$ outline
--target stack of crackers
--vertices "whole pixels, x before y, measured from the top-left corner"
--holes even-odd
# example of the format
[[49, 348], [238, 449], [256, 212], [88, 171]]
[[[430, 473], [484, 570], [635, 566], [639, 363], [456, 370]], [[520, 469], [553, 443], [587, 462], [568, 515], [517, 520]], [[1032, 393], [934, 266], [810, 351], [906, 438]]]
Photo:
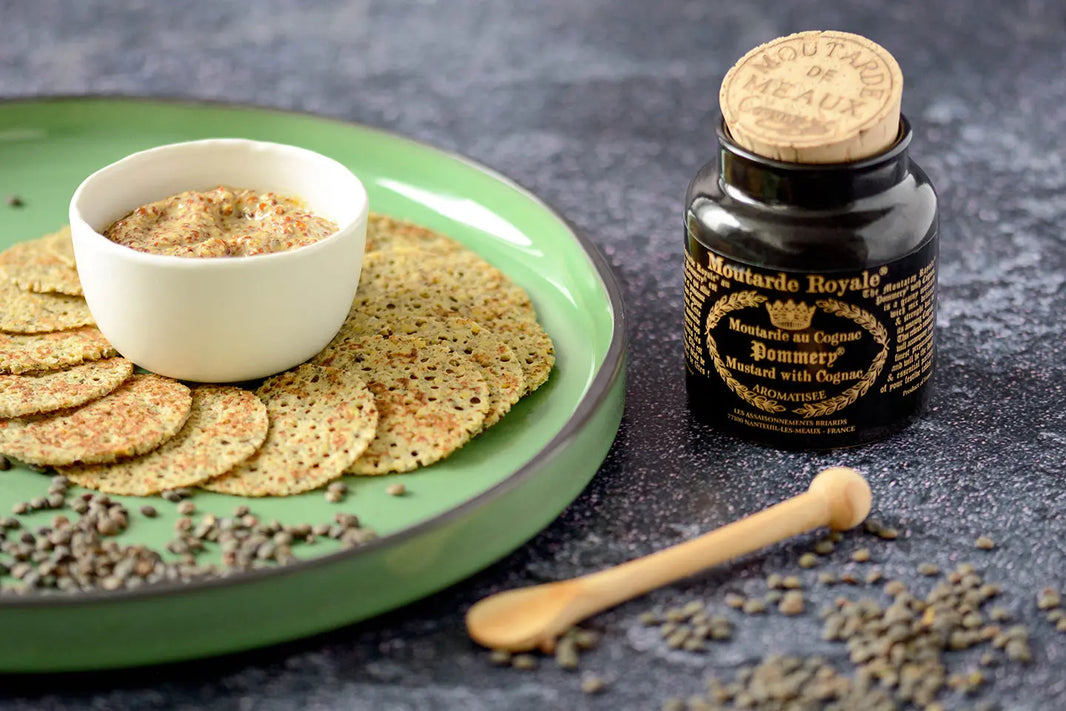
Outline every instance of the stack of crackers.
[[372, 213], [359, 289], [348, 318], [333, 341], [309, 362], [264, 380], [255, 390], [229, 385], [187, 384], [150, 373], [134, 372], [133, 364], [118, 355], [95, 326], [82, 296], [67, 229], [0, 252], [0, 453], [31, 465], [58, 470], [77, 484], [113, 494], [145, 496], [176, 488], [195, 486], [222, 493], [249, 496], [282, 496], [314, 490], [345, 474], [374, 475], [411, 471], [445, 458], [504, 416], [519, 399], [545, 383], [555, 361], [552, 341], [540, 325], [528, 295], [491, 264], [453, 239], [411, 223]]

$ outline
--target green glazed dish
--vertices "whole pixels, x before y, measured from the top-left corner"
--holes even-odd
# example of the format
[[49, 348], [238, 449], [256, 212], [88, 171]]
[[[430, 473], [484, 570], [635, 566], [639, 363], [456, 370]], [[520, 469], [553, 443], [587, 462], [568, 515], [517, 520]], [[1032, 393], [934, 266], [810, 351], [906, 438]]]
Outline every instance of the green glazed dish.
[[[39, 672], [127, 667], [196, 658], [252, 648], [336, 628], [393, 609], [459, 581], [514, 550], [552, 521], [583, 489], [604, 459], [620, 424], [624, 397], [625, 331], [620, 291], [603, 257], [547, 205], [506, 178], [464, 158], [383, 131], [319, 117], [250, 107], [118, 98], [61, 98], [0, 101], [0, 197], [18, 196], [21, 206], [0, 202], [0, 248], [56, 230], [65, 223], [69, 196], [86, 175], [126, 154], [160, 144], [211, 137], [241, 137], [300, 145], [333, 157], [351, 168], [367, 186], [372, 210], [416, 221], [460, 239], [529, 291], [542, 323], [555, 342], [557, 363], [548, 383], [516, 406], [502, 421], [445, 461], [413, 474], [345, 480], [351, 491], [342, 503], [328, 503], [321, 491], [282, 499], [249, 499], [197, 492], [193, 499], [199, 513], [230, 515], [238, 504], [248, 504], [260, 518], [289, 524], [330, 522], [338, 511], [352, 512], [381, 537], [359, 548], [343, 550], [327, 542], [295, 549], [301, 560], [291, 565], [197, 583], [163, 585], [106, 593], [0, 596], [0, 672]], [[131, 511], [131, 525], [119, 540], [161, 548], [172, 535], [177, 505], [155, 498], [115, 497]], [[18, 467], [0, 474], [0, 515], [8, 515], [13, 504], [46, 493], [49, 475]], [[58, 511], [41, 511], [22, 517], [28, 527], [45, 526]], [[151, 520], [136, 513], [148, 502], [161, 513]], [[403, 482], [407, 495], [389, 496], [387, 486]]]

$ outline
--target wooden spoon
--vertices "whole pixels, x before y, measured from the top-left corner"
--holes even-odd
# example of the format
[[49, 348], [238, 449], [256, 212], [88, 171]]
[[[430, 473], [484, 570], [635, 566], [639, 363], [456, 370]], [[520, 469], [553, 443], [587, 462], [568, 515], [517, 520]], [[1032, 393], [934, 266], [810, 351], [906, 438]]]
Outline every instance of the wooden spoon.
[[474, 641], [486, 647], [517, 652], [539, 647], [546, 652], [553, 651], [557, 637], [578, 622], [598, 612], [704, 569], [798, 534], [826, 525], [836, 530], [850, 529], [860, 524], [871, 510], [871, 491], [863, 477], [852, 468], [838, 467], [824, 470], [813, 479], [807, 491], [750, 516], [693, 539], [618, 566], [577, 578], [507, 591], [487, 597], [471, 607], [466, 616], [467, 629]]

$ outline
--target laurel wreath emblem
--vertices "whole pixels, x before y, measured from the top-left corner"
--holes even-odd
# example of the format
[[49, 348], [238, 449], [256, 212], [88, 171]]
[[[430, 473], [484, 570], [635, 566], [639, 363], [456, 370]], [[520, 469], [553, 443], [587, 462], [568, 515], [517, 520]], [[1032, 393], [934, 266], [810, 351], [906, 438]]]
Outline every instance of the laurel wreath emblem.
[[827, 313], [853, 321], [869, 332], [881, 349], [862, 378], [838, 396], [821, 401], [806, 404], [792, 411], [806, 418], [828, 416], [853, 403], [866, 394], [876, 380], [888, 358], [889, 348], [889, 335], [887, 329], [873, 316], [861, 308], [832, 299], [816, 301], [816, 305]]
[[783, 412], [786, 408], [776, 400], [753, 392], [737, 380], [726, 366], [718, 351], [717, 345], [711, 332], [724, 316], [733, 311], [745, 308], [756, 307], [765, 302], [768, 298], [753, 291], [735, 292], [729, 296], [716, 302], [710, 311], [705, 322], [704, 331], [707, 347], [716, 371], [726, 384], [742, 399], [753, 406], [766, 412], [777, 413]]
[[[853, 321], [867, 331], [881, 348], [862, 378], [856, 383], [838, 395], [821, 401], [807, 403], [791, 411], [805, 418], [822, 417], [828, 416], [852, 404], [865, 395], [873, 385], [887, 361], [889, 352], [889, 335], [887, 329], [870, 313], [858, 307], [832, 299], [826, 299], [815, 302], [818, 307], [826, 313]], [[753, 291], [740, 291], [716, 302], [707, 315], [704, 330], [707, 347], [716, 371], [729, 388], [747, 403], [761, 410], [772, 413], [784, 412], [787, 408], [775, 399], [755, 393], [736, 379], [726, 365], [720, 354], [712, 332], [722, 318], [731, 312], [742, 309], [756, 307], [766, 302], [768, 298]]]

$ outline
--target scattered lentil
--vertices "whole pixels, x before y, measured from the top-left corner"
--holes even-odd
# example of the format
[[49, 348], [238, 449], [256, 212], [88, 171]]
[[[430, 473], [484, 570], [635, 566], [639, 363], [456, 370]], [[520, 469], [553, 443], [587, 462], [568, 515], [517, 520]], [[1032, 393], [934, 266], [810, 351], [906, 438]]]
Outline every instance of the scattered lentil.
[[918, 565], [917, 572], [921, 575], [928, 577], [939, 575], [940, 569], [936, 564], [925, 562]]
[[581, 685], [581, 689], [583, 693], [590, 694], [595, 694], [603, 692], [607, 687], [607, 683], [605, 679], [595, 674], [586, 674], [582, 676]]
[[735, 593], [727, 593], [724, 598], [724, 601], [727, 606], [734, 609], [742, 609], [745, 603], [745, 596]]
[[564, 634], [557, 642], [555, 648], [555, 657], [556, 663], [560, 668], [572, 670], [578, 668], [579, 664], [579, 655], [577, 646], [573, 637]]
[[1038, 597], [1037, 604], [1038, 609], [1043, 610], [1048, 610], [1059, 607], [1061, 600], [1059, 592], [1055, 589], [1050, 587], [1045, 587], [1040, 593]]
[[975, 547], [982, 550], [992, 550], [995, 546], [993, 539], [987, 536], [979, 536], [975, 541]]
[[798, 565], [802, 568], [810, 568], [815, 567], [818, 563], [817, 555], [808, 552], [801, 555], [798, 561]]
[[511, 664], [512, 659], [512, 655], [509, 651], [500, 649], [492, 649], [489, 656], [491, 664], [498, 666], [507, 666]]
[[25, 203], [21, 197], [16, 194], [12, 194], [7, 197], [5, 201], [8, 206], [14, 208], [19, 208], [24, 207]]
[[835, 545], [833, 541], [829, 539], [823, 539], [816, 542], [813, 547], [814, 552], [820, 555], [830, 555], [835, 549]]
[[400, 483], [394, 483], [396, 484], [389, 485], [386, 489], [386, 493], [391, 496], [402, 496], [406, 494], [406, 488], [404, 484]]
[[766, 612], [767, 607], [765, 602], [758, 599], [752, 598], [745, 601], [742, 606], [742, 611], [747, 614], [761, 614]]
[[871, 554], [868, 548], [860, 548], [852, 553], [851, 559], [856, 562], [868, 562], [871, 558]]
[[778, 607], [779, 611], [783, 614], [791, 616], [802, 614], [805, 608], [805, 603], [803, 595], [799, 590], [789, 590], [782, 598]]
[[511, 666], [516, 669], [525, 670], [535, 670], [538, 666], [538, 662], [536, 657], [531, 654], [524, 653], [522, 654], [517, 654], [512, 657]]

